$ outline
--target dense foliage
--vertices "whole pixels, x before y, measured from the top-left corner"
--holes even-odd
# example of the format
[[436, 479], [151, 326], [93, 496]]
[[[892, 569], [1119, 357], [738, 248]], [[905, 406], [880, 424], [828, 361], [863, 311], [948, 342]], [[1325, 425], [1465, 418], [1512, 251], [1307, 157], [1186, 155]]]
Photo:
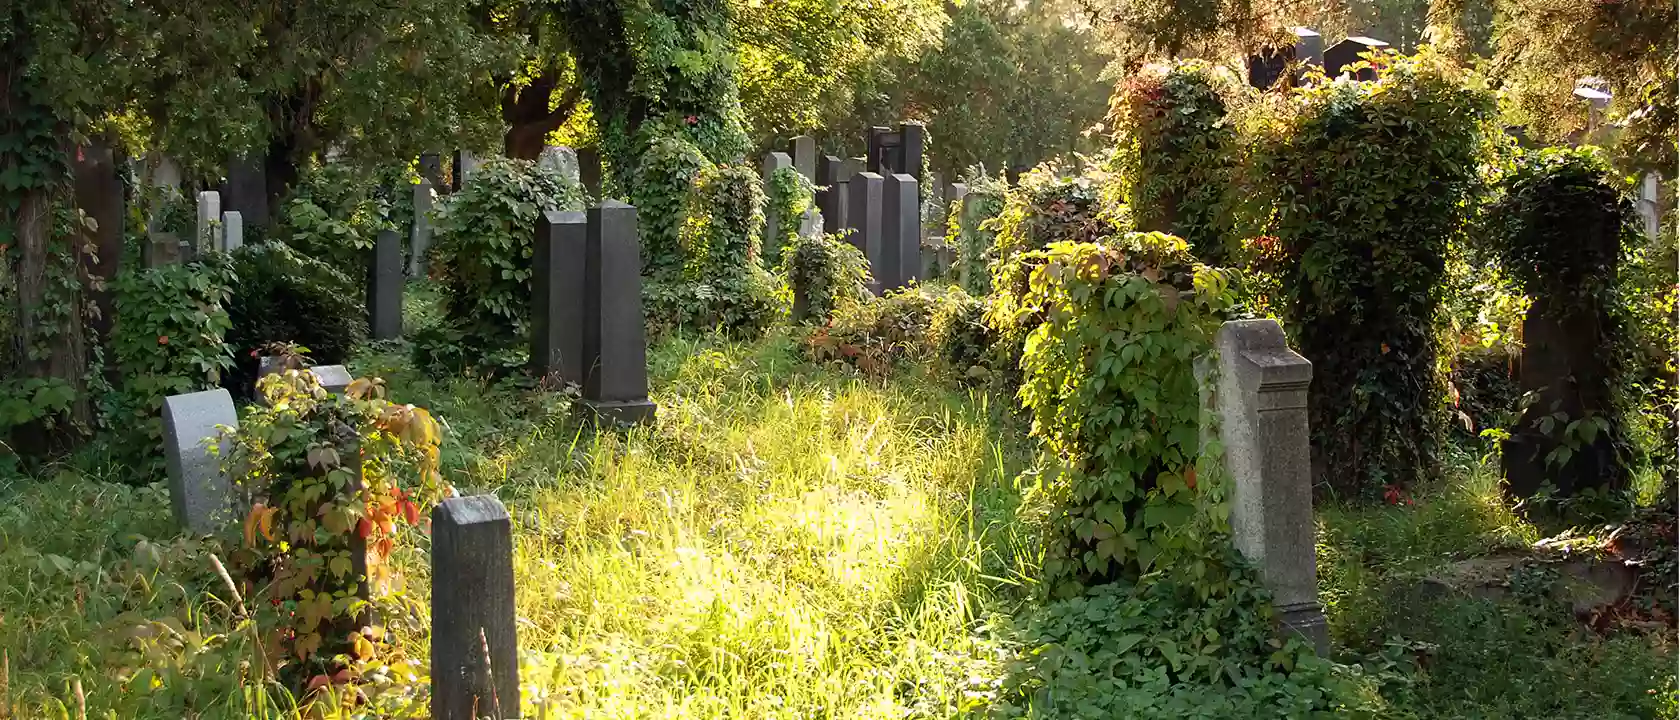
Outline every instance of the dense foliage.
[[989, 255], [995, 241], [995, 230], [989, 223], [1003, 211], [1005, 193], [1009, 187], [1002, 178], [986, 175], [977, 168], [964, 178], [969, 190], [959, 202], [952, 202], [946, 239], [954, 245], [956, 257], [953, 268], [956, 283], [972, 295], [981, 296], [991, 293], [991, 282]]
[[1468, 205], [1477, 189], [1484, 143], [1493, 135], [1493, 95], [1475, 80], [1432, 55], [1392, 60], [1375, 82], [1316, 84], [1275, 99], [1256, 124], [1246, 192], [1251, 202], [1249, 235], [1274, 237], [1280, 259], [1281, 312], [1293, 346], [1314, 364], [1314, 390], [1309, 399], [1317, 482], [1345, 496], [1375, 497], [1385, 485], [1406, 486], [1435, 475], [1444, 384], [1438, 372], [1435, 321], [1442, 299], [1448, 247], [1466, 229]]
[[765, 197], [756, 171], [746, 166], [723, 166], [702, 172], [691, 195], [681, 239], [686, 258], [685, 283], [682, 292], [687, 298], [679, 301], [684, 324], [691, 328], [720, 329], [733, 336], [748, 337], [760, 335], [783, 310], [775, 296], [776, 284], [761, 259]]
[[318, 364], [342, 364], [348, 360], [354, 348], [366, 338], [368, 329], [367, 309], [355, 280], [331, 265], [278, 242], [244, 246], [231, 254], [237, 282], [226, 306], [231, 324], [227, 331], [227, 341], [234, 351], [235, 369], [223, 383], [238, 397], [252, 393], [257, 379], [259, 349], [273, 343], [294, 343], [309, 349], [311, 359]]
[[469, 183], [437, 208], [434, 244], [430, 252], [432, 272], [444, 291], [442, 322], [415, 339], [415, 349], [421, 364], [451, 368], [474, 367], [497, 373], [524, 365], [531, 300], [531, 261], [537, 218], [545, 210], [582, 210], [582, 189], [551, 169], [539, 168], [532, 161], [494, 158], [486, 159]]
[[782, 272], [793, 292], [793, 321], [800, 322], [811, 320], [825, 324], [841, 306], [866, 301], [870, 296], [870, 269], [867, 259], [857, 247], [841, 236], [819, 233], [799, 237], [784, 257]]
[[767, 227], [775, 224], [775, 233], [766, 232], [767, 246], [763, 249], [766, 255], [766, 265], [773, 266], [780, 263], [783, 253], [796, 244], [804, 214], [814, 207], [814, 184], [794, 168], [780, 168], [764, 184], [766, 199], [765, 215]]
[[643, 274], [656, 282], [680, 273], [685, 264], [681, 236], [695, 182], [702, 172], [714, 167], [697, 145], [683, 137], [674, 135], [654, 140], [637, 167], [637, 175], [630, 188], [630, 201], [638, 210], [639, 233], [643, 263]]

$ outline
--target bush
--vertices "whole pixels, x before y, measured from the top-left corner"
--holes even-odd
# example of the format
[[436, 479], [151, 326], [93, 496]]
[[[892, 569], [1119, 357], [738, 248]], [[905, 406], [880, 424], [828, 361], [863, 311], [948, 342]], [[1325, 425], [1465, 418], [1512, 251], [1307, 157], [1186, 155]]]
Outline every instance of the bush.
[[978, 384], [993, 377], [995, 335], [985, 321], [986, 302], [971, 296], [960, 288], [952, 288], [942, 298], [930, 320], [928, 331], [928, 342], [941, 366], [958, 381], [969, 384]]
[[826, 324], [838, 309], [846, 305], [866, 301], [870, 296], [870, 278], [868, 261], [861, 251], [842, 237], [819, 232], [808, 236], [797, 236], [783, 259], [782, 273], [794, 292], [794, 321], [814, 320]]
[[779, 236], [771, 238], [769, 246], [764, 249], [767, 265], [772, 266], [780, 264], [782, 257], [793, 249], [800, 239], [799, 230], [803, 215], [814, 206], [814, 185], [795, 169], [790, 167], [777, 170], [765, 188], [767, 198], [766, 221], [771, 217], [778, 218]]
[[257, 350], [272, 343], [294, 343], [308, 349], [311, 359], [320, 364], [345, 363], [368, 334], [366, 307], [355, 281], [332, 266], [278, 243], [243, 246], [231, 255], [238, 282], [227, 306], [232, 325], [226, 337], [235, 353], [235, 370], [227, 376], [223, 386], [242, 398], [250, 396], [256, 383], [258, 367]]
[[681, 325], [695, 329], [721, 329], [731, 337], [744, 338], [759, 336], [782, 313], [776, 297], [776, 282], [764, 267], [760, 254], [764, 227], [763, 209], [765, 200], [757, 173], [745, 166], [722, 166], [702, 171], [689, 198], [681, 239], [686, 258], [684, 283], [677, 307]]
[[[306, 170], [279, 213], [278, 238], [303, 255], [339, 268], [361, 268], [366, 266], [377, 232], [393, 226], [388, 194], [378, 191], [375, 179], [356, 167], [345, 163], [326, 163]], [[358, 291], [365, 283], [364, 273], [348, 273]]]
[[[631, 202], [638, 210], [644, 276], [650, 279], [650, 288], [680, 274], [686, 263], [681, 237], [694, 185], [701, 173], [714, 167], [695, 143], [682, 135], [672, 135], [655, 139], [643, 154], [635, 170]], [[661, 306], [650, 297], [649, 310]]]
[[810, 357], [816, 362], [839, 361], [847, 363], [872, 376], [883, 376], [898, 360], [930, 358], [929, 328], [946, 296], [941, 290], [916, 285], [889, 291], [885, 295], [871, 298], [864, 302], [843, 306], [826, 327], [817, 328], [807, 340], [807, 349]]
[[1004, 198], [1009, 186], [1002, 178], [984, 175], [982, 168], [972, 168], [965, 179], [969, 189], [960, 202], [952, 204], [947, 231], [948, 239], [956, 247], [956, 260], [953, 268], [957, 283], [972, 296], [984, 296], [991, 292], [990, 252], [995, 241], [995, 230], [991, 222], [1004, 210]]
[[1279, 304], [1294, 347], [1314, 364], [1314, 390], [1309, 399], [1317, 482], [1342, 495], [1376, 500], [1387, 486], [1410, 486], [1437, 473], [1445, 387], [1436, 362], [1440, 351], [1435, 323], [1441, 306], [1449, 246], [1463, 233], [1478, 185], [1485, 141], [1497, 134], [1494, 95], [1447, 61], [1426, 51], [1415, 58], [1385, 60], [1376, 82], [1317, 84], [1275, 99], [1278, 115], [1253, 118], [1255, 137], [1246, 189], [1251, 237], [1275, 236], [1279, 254]]
[[470, 367], [496, 374], [523, 367], [526, 362], [532, 272], [531, 261], [537, 217], [546, 210], [582, 210], [584, 194], [579, 186], [564, 179], [557, 170], [540, 168], [530, 161], [496, 157], [486, 159], [468, 185], [442, 203], [436, 212], [435, 238], [431, 253], [431, 273], [443, 290], [443, 317], [437, 326], [415, 335], [416, 362], [424, 366], [454, 371]]

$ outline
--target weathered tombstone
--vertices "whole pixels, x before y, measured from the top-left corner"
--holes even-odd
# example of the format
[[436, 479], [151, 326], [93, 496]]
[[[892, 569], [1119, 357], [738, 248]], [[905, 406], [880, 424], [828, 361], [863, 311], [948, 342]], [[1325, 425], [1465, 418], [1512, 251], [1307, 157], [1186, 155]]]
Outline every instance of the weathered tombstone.
[[952, 183], [948, 186], [945, 197], [947, 202], [948, 215], [952, 212], [959, 210], [964, 199], [970, 190], [967, 183]]
[[543, 213], [538, 219], [533, 250], [530, 372], [539, 379], [554, 377], [565, 383], [582, 384], [585, 376], [582, 349], [584, 316], [583, 291], [588, 226], [585, 212], [553, 210]]
[[1294, 58], [1305, 65], [1322, 67], [1324, 63], [1324, 51], [1323, 38], [1321, 34], [1309, 28], [1298, 26], [1291, 29], [1296, 38]]
[[910, 175], [916, 179], [918, 183], [924, 181], [924, 159], [927, 136], [926, 126], [914, 123], [901, 123], [898, 133], [899, 137], [899, 147], [896, 158], [899, 164], [894, 171]]
[[118, 171], [113, 151], [105, 142], [97, 140], [90, 145], [78, 148], [74, 168], [74, 192], [77, 206], [95, 222], [95, 228], [86, 231], [89, 235], [86, 244], [96, 248], [96, 253], [82, 253], [84, 270], [89, 277], [104, 280], [89, 290], [90, 299], [97, 309], [97, 316], [90, 319], [90, 325], [98, 342], [103, 344], [109, 336], [114, 318], [112, 283], [121, 267], [126, 209], [123, 183]]
[[860, 250], [869, 262], [873, 291], [879, 295], [889, 286], [887, 247], [884, 241], [884, 179], [876, 173], [862, 172], [852, 177], [848, 185], [848, 227], [853, 231], [848, 237], [849, 242]]
[[821, 212], [815, 208], [809, 208], [801, 216], [798, 232], [799, 237], [811, 237], [824, 230], [824, 219]]
[[868, 172], [874, 172], [868, 168], [866, 157], [853, 157], [842, 160], [841, 167], [841, 176], [844, 181], [848, 182], [859, 173]]
[[354, 379], [345, 366], [341, 365], [325, 365], [323, 366], [313, 366], [309, 369], [323, 389], [334, 395], [343, 395]]
[[1589, 119], [1585, 134], [1580, 140], [1587, 142], [1592, 133], [1596, 132], [1603, 120], [1603, 114], [1608, 105], [1613, 98], [1612, 94], [1596, 86], [1603, 81], [1597, 78], [1588, 77], [1579, 79], [1573, 95], [1587, 101], [1589, 108]]
[[243, 213], [236, 211], [225, 211], [222, 216], [222, 251], [230, 253], [243, 246], [243, 232], [244, 222]]
[[868, 170], [884, 177], [897, 173], [909, 174], [920, 182], [923, 178], [923, 158], [926, 141], [926, 127], [912, 123], [900, 123], [897, 132], [885, 127], [871, 127], [868, 131], [866, 161]]
[[247, 157], [232, 157], [228, 164], [226, 177], [220, 188], [224, 211], [238, 211], [243, 219], [255, 226], [266, 226], [269, 217], [267, 179], [261, 158]]
[[[162, 414], [167, 471], [170, 480], [171, 504], [177, 523], [193, 534], [211, 534], [235, 519], [232, 485], [220, 467], [220, 454], [227, 449], [218, 426], [237, 427], [238, 417], [228, 390], [218, 389], [165, 397]], [[211, 444], [218, 445], [214, 453], [210, 448]]]
[[[781, 169], [793, 167], [793, 159], [785, 152], [770, 152], [765, 155], [761, 164], [761, 174], [763, 187], [767, 195], [772, 191], [774, 174]], [[773, 204], [766, 206], [763, 247], [768, 249], [779, 245], [781, 219], [775, 211]]]
[[587, 223], [584, 289], [583, 356], [585, 360], [585, 380], [583, 384], [583, 404], [599, 417], [623, 424], [651, 421], [657, 408], [648, 398], [645, 326], [641, 297], [641, 267], [636, 208], [610, 199], [587, 211]]
[[1638, 210], [1644, 221], [1645, 233], [1648, 239], [1655, 239], [1661, 234], [1660, 177], [1657, 172], [1648, 172], [1643, 178], [1641, 183], [1638, 206]]
[[885, 291], [906, 287], [921, 275], [921, 223], [918, 187], [916, 179], [907, 173], [896, 173], [883, 178], [883, 194], [882, 220], [884, 255], [884, 265], [871, 265], [880, 268], [880, 284]]
[[446, 498], [432, 512], [432, 696], [431, 717], [437, 720], [468, 720], [521, 717], [511, 519], [502, 503], [492, 495]]
[[456, 150], [453, 157], [451, 180], [451, 192], [459, 192], [470, 180], [472, 174], [477, 168], [479, 161], [471, 151], [465, 150]]
[[554, 170], [571, 183], [581, 185], [577, 152], [568, 147], [560, 146], [546, 146], [539, 157], [538, 162], [539, 167]]
[[196, 234], [193, 244], [195, 255], [209, 250], [219, 248], [221, 244], [219, 227], [221, 216], [220, 194], [215, 191], [201, 191], [197, 197], [197, 215]]
[[1328, 634], [1325, 617], [1317, 598], [1315, 541], [1316, 533], [1312, 496], [1307, 397], [1312, 375], [1311, 363], [1288, 347], [1282, 329], [1273, 319], [1228, 321], [1220, 328], [1215, 339], [1215, 387], [1203, 387], [1204, 394], [1211, 392], [1227, 471], [1232, 479], [1230, 523], [1234, 545], [1256, 566], [1286, 630], [1311, 642], [1321, 656], [1328, 651]]
[[402, 296], [404, 277], [401, 237], [394, 229], [387, 229], [378, 231], [369, 260], [367, 283], [367, 301], [370, 338], [376, 340], [399, 338], [402, 333]]
[[816, 138], [808, 135], [802, 135], [791, 138], [786, 153], [791, 157], [794, 168], [808, 180], [815, 184], [817, 180], [818, 151]]
[[179, 165], [171, 158], [160, 153], [152, 152], [147, 155], [148, 176], [146, 181], [149, 186], [179, 189], [183, 179]]
[[580, 148], [576, 152], [578, 162], [580, 182], [590, 198], [600, 198], [602, 189], [602, 159], [597, 148]]
[[837, 233], [845, 227], [847, 194], [846, 187], [850, 175], [842, 175], [842, 162], [838, 156], [821, 156], [817, 166], [817, 177], [814, 181], [819, 188], [815, 194], [816, 206], [821, 210], [824, 221], [824, 231], [830, 233]]
[[434, 199], [434, 187], [430, 180], [423, 177], [412, 188], [414, 215], [410, 230], [410, 252], [408, 272], [410, 277], [421, 278], [427, 275], [426, 255], [429, 249], [432, 232], [430, 222]]
[[896, 169], [892, 167], [892, 151], [897, 147], [898, 139], [892, 132], [891, 128], [882, 126], [872, 126], [867, 131], [866, 137], [865, 170], [884, 176], [892, 173]]
[[[1328, 77], [1335, 78], [1341, 75], [1344, 68], [1358, 61], [1360, 54], [1388, 46], [1387, 42], [1363, 36], [1352, 36], [1324, 50], [1325, 73]], [[1376, 79], [1376, 72], [1369, 67], [1354, 73], [1353, 79], [1359, 81], [1372, 81]]]
[[441, 158], [437, 153], [424, 153], [419, 156], [419, 173], [422, 179], [429, 181], [433, 188], [441, 188], [446, 187], [443, 176]]
[[183, 244], [175, 233], [164, 233], [160, 232], [148, 234], [146, 245], [142, 247], [142, 266], [148, 268], [157, 268], [180, 263], [182, 259], [182, 248]]

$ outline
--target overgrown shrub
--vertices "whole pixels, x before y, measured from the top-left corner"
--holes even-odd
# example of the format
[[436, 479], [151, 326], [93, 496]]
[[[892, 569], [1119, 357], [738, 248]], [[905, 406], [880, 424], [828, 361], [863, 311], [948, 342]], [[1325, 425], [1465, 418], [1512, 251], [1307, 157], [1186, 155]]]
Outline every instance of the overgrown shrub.
[[1227, 243], [1234, 242], [1226, 194], [1234, 176], [1238, 157], [1234, 124], [1227, 120], [1224, 93], [1234, 92], [1239, 85], [1227, 70], [1195, 60], [1150, 68], [1125, 80], [1111, 101], [1110, 119], [1116, 130], [1117, 151], [1112, 158], [1119, 192], [1137, 230], [1167, 232], [1186, 239], [1197, 258], [1216, 265], [1227, 265], [1233, 254]]
[[244, 246], [231, 254], [238, 281], [227, 305], [231, 324], [226, 337], [235, 354], [235, 369], [225, 379], [224, 386], [237, 395], [247, 396], [253, 391], [258, 369], [257, 349], [273, 343], [294, 343], [308, 349], [311, 359], [318, 364], [343, 364], [368, 334], [366, 307], [354, 281], [339, 269], [278, 242]]
[[954, 269], [957, 284], [973, 296], [983, 296], [991, 293], [991, 276], [989, 256], [995, 241], [995, 229], [991, 222], [1004, 210], [1004, 198], [1009, 186], [1002, 178], [986, 175], [982, 168], [973, 168], [964, 179], [969, 189], [960, 202], [953, 203], [950, 210], [947, 234], [948, 240], [957, 248]]
[[1437, 368], [1438, 342], [1434, 324], [1441, 304], [1448, 245], [1462, 234], [1478, 183], [1484, 144], [1496, 129], [1494, 96], [1474, 77], [1427, 51], [1419, 56], [1388, 61], [1375, 82], [1321, 83], [1281, 95], [1250, 123], [1254, 131], [1246, 192], [1249, 237], [1275, 236], [1280, 254], [1279, 305], [1294, 347], [1315, 365], [1310, 410], [1317, 482], [1343, 495], [1376, 499], [1387, 485], [1408, 486], [1436, 474], [1445, 386]]
[[110, 343], [121, 379], [119, 391], [106, 408], [107, 423], [125, 437], [118, 445], [136, 479], [149, 482], [163, 474], [161, 410], [165, 397], [217, 387], [234, 367], [233, 352], [225, 338], [231, 327], [228, 305], [237, 277], [226, 257], [212, 252], [198, 262], [125, 270], [114, 281], [114, 304], [116, 315]]
[[[378, 231], [390, 226], [389, 195], [376, 191], [374, 179], [359, 168], [345, 163], [325, 163], [306, 170], [279, 213], [278, 238], [302, 254], [340, 268], [365, 268]], [[364, 273], [347, 273], [360, 289], [365, 282]]]
[[562, 177], [557, 170], [540, 168], [530, 161], [495, 157], [486, 159], [469, 183], [436, 209], [435, 238], [431, 253], [432, 274], [442, 287], [444, 316], [437, 325], [415, 336], [416, 359], [419, 364], [451, 370], [472, 367], [494, 374], [524, 366], [528, 348], [528, 327], [531, 299], [531, 261], [537, 217], [544, 211], [583, 209], [583, 189]]
[[777, 237], [770, 238], [769, 245], [763, 249], [766, 255], [765, 265], [774, 267], [780, 263], [782, 257], [798, 243], [801, 220], [804, 214], [814, 206], [814, 185], [794, 168], [777, 169], [764, 189], [767, 198], [765, 215], [767, 224], [771, 218], [779, 218]]
[[[637, 207], [644, 276], [650, 279], [650, 290], [658, 283], [679, 275], [686, 264], [681, 235], [690, 205], [690, 196], [701, 173], [714, 167], [694, 142], [683, 136], [674, 134], [652, 141], [635, 169], [637, 176], [632, 184], [631, 204]], [[650, 303], [650, 313], [659, 303]]]
[[842, 306], [827, 326], [817, 328], [807, 340], [807, 352], [817, 362], [842, 361], [869, 375], [882, 377], [897, 361], [930, 357], [929, 330], [932, 321], [945, 299], [945, 292], [935, 288], [915, 285], [889, 291], [885, 295], [871, 298], [864, 302]]
[[986, 304], [984, 299], [974, 297], [956, 286], [945, 293], [930, 320], [928, 331], [928, 342], [941, 366], [954, 378], [966, 384], [978, 384], [993, 378], [995, 335], [985, 321]]
[[698, 329], [720, 328], [733, 337], [752, 337], [761, 334], [780, 314], [774, 278], [767, 271], [760, 256], [764, 226], [764, 196], [756, 172], [745, 166], [722, 166], [701, 172], [690, 196], [680, 240], [686, 257], [683, 286], [677, 299], [681, 325]]
[[793, 319], [797, 322], [809, 320], [826, 323], [841, 306], [866, 301], [870, 296], [870, 278], [868, 261], [861, 251], [841, 236], [818, 232], [808, 236], [798, 236], [784, 257], [782, 272], [794, 294]]
[[1525, 322], [1521, 388], [1531, 394], [1503, 455], [1510, 490], [1525, 497], [1538, 491], [1543, 481], [1553, 482], [1564, 497], [1592, 488], [1619, 489], [1627, 484], [1629, 459], [1621, 410], [1616, 396], [1624, 364], [1622, 314], [1614, 311], [1617, 270], [1625, 246], [1639, 241], [1631, 203], [1616, 186], [1607, 167], [1588, 150], [1546, 149], [1522, 157], [1503, 184], [1503, 191], [1488, 212], [1492, 235], [1505, 270], [1532, 300]]

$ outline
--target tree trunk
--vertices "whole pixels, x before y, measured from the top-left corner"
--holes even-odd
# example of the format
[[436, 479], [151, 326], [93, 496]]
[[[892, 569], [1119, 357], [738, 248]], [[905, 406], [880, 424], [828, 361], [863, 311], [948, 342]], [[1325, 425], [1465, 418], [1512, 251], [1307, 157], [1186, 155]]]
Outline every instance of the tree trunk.
[[547, 136], [569, 120], [581, 96], [581, 88], [573, 87], [567, 89], [554, 108], [550, 109], [553, 90], [559, 85], [559, 71], [551, 68], [523, 88], [510, 88], [504, 93], [502, 101], [502, 118], [510, 127], [504, 137], [504, 156], [535, 161], [546, 145]]

